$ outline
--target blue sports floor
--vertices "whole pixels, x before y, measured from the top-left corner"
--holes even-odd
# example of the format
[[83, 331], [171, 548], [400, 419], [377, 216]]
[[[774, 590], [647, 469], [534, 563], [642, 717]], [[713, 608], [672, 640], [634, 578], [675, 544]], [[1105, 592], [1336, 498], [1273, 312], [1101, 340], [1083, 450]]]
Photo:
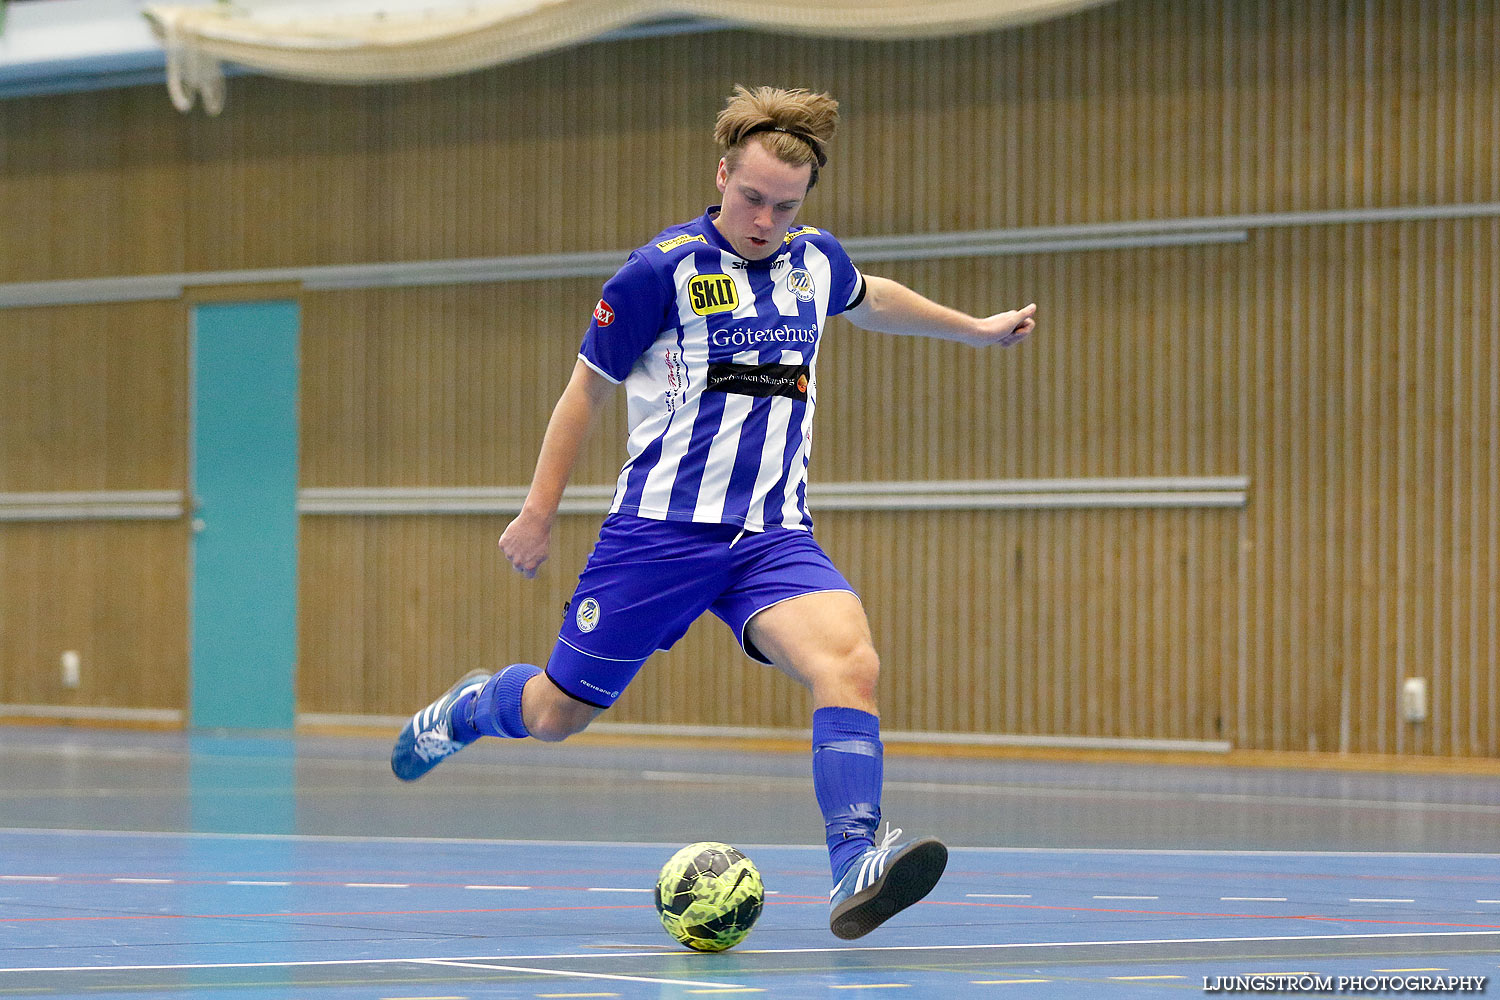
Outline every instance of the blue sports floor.
[[[554, 747], [480, 744], [410, 787], [388, 776], [385, 738], [215, 736], [0, 726], [0, 997], [229, 998], [440, 1000], [500, 997], [691, 997], [1112, 998], [1208, 995], [1259, 982], [1235, 977], [1287, 975], [1304, 996], [1412, 996], [1449, 978], [1500, 975], [1500, 853], [1500, 786], [1500, 778], [1255, 770], [1223, 767], [932, 758], [891, 755], [885, 814], [910, 834], [938, 834], [953, 848], [947, 875], [931, 897], [864, 939], [845, 944], [827, 931], [827, 865], [805, 755], [585, 742]], [[650, 900], [657, 869], [679, 845], [705, 838], [734, 842], [758, 863], [770, 893], [762, 920], [743, 945], [721, 956], [687, 953], [663, 934]]]

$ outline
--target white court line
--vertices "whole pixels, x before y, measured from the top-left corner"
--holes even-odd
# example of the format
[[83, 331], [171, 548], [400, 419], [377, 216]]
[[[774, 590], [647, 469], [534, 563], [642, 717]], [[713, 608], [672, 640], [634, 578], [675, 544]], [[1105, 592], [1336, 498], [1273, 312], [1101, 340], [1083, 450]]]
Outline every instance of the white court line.
[[717, 989], [741, 989], [745, 987], [732, 984], [611, 974], [594, 973], [491, 964], [480, 962], [470, 962], [435, 959], [416, 960], [417, 964], [514, 972], [572, 978], [580, 978], [687, 986], [707, 987]]
[[[1449, 803], [1391, 799], [1369, 799], [1242, 793], [1174, 792], [1086, 787], [1054, 787], [1018, 783], [990, 784], [887, 780], [883, 787], [889, 790], [961, 795], [1072, 799], [1082, 798], [1156, 802], [1175, 801], [1268, 805], [1314, 806], [1342, 809], [1491, 814], [1500, 813], [1500, 806], [1482, 803]], [[805, 779], [779, 776], [753, 776], [695, 772], [643, 771], [640, 776], [647, 781], [688, 781], [720, 785], [743, 784], [747, 781], [763, 785], [790, 785], [803, 783]]]
[[378, 888], [401, 889], [410, 888], [410, 884], [402, 883], [363, 883], [352, 882], [348, 883], [344, 883], [344, 887], [355, 888]]
[[[1387, 940], [1413, 938], [1500, 937], [1500, 930], [1487, 931], [1449, 931], [1199, 938], [1021, 942], [982, 944], [880, 946], [857, 946], [773, 949], [737, 949], [736, 954], [780, 955], [791, 954], [847, 954], [853, 952], [886, 952], [909, 951], [925, 952], [1035, 949], [1062, 949], [1082, 947], [1136, 947], [1144, 945], [1203, 944], [1248, 944], [1274, 942]], [[653, 957], [683, 958], [681, 951], [578, 953], [489, 956], [466, 956], [450, 958], [388, 958], [262, 962], [0, 968], [0, 973], [105, 972], [350, 966], [417, 963], [542, 961]]]
[[527, 886], [501, 885], [467, 885], [463, 887], [468, 890], [503, 891], [528, 891], [533, 887]]
[[[64, 828], [0, 827], [0, 835], [37, 835], [97, 838], [104, 837], [268, 841], [326, 843], [369, 843], [602, 848], [606, 847], [674, 849], [681, 845], [667, 842], [460, 838], [250, 833], [223, 833], [188, 831], [85, 830]], [[1469, 859], [1500, 861], [1500, 852], [1255, 850], [1019, 847], [982, 847], [950, 845], [950, 852], [989, 854], [1088, 856], [1245, 857], [1305, 857]], [[787, 850], [826, 854], [826, 846], [807, 844], [749, 844], [740, 845], [743, 850], [760, 849]]]
[[1113, 976], [1108, 978], [1113, 981], [1125, 981], [1129, 982], [1140, 981], [1173, 980], [1185, 979], [1185, 976], [1177, 975], [1136, 975], [1134, 976]]
[[1401, 898], [1359, 898], [1349, 898], [1348, 902], [1355, 903], [1414, 903], [1415, 899]]
[[0, 875], [0, 880], [38, 882], [50, 882], [57, 881], [59, 877], [55, 876], [19, 875]]

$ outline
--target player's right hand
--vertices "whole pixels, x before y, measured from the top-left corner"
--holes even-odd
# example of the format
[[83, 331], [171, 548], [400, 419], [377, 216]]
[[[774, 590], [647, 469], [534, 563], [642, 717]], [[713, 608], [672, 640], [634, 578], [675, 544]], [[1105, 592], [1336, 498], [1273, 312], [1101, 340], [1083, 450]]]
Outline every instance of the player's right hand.
[[529, 516], [523, 511], [507, 527], [499, 540], [499, 547], [514, 568], [528, 579], [534, 578], [539, 568], [549, 556], [551, 524], [544, 519]]

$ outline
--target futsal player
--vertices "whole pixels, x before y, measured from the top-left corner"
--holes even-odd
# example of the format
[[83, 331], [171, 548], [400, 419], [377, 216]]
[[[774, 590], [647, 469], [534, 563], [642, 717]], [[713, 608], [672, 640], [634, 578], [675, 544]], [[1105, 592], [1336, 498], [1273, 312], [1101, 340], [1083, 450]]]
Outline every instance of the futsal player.
[[717, 119], [715, 137], [724, 152], [714, 181], [723, 198], [700, 217], [666, 229], [636, 251], [602, 289], [572, 374], [547, 426], [528, 497], [498, 543], [511, 564], [530, 579], [546, 559], [559, 502], [593, 418], [623, 384], [628, 400], [628, 452], [610, 508], [545, 668], [518, 662], [494, 674], [473, 671], [406, 723], [392, 751], [392, 771], [409, 782], [481, 736], [559, 741], [579, 732], [615, 702], [653, 652], [671, 647], [705, 610], [725, 621], [751, 659], [778, 668], [810, 689], [813, 700], [813, 783], [825, 824], [833, 878], [830, 927], [840, 938], [859, 938], [929, 893], [946, 867], [947, 848], [933, 837], [902, 842], [890, 826], [877, 844], [883, 765], [876, 697], [879, 662], [860, 600], [814, 539], [805, 499], [820, 340], [827, 317], [841, 313], [864, 329], [960, 341], [977, 347], [1016, 344], [1034, 329], [1035, 305], [978, 318], [938, 305], [894, 281], [860, 272], [832, 234], [794, 224], [824, 165], [837, 122], [837, 102], [825, 93], [738, 86]]

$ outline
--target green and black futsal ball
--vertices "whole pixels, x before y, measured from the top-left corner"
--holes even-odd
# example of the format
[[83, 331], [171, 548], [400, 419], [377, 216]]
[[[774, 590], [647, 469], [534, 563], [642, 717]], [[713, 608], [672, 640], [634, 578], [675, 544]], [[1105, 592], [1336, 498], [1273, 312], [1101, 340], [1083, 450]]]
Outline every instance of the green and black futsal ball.
[[738, 850], [724, 843], [702, 842], [687, 846], [675, 853], [662, 869], [658, 879], [655, 902], [663, 927], [679, 942], [697, 951], [718, 952], [733, 947], [746, 937], [762, 911], [764, 900], [763, 881], [753, 862]]

